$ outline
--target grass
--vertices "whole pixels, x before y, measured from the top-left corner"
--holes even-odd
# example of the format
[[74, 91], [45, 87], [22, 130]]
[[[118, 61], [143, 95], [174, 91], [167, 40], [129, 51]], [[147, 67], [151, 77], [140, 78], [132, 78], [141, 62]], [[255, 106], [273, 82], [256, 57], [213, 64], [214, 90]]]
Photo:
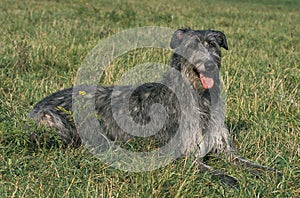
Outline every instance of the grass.
[[[208, 1], [133, 1], [74, 1], [14, 1], [2, 0], [0, 4], [1, 40], [0, 61], [0, 197], [185, 197], [300, 197], [300, 117], [299, 90], [300, 74], [299, 70], [300, 44], [300, 4], [298, 0], [246, 1], [229, 0], [225, 1], [216, 0]], [[265, 173], [257, 179], [243, 169], [234, 167], [221, 159], [215, 158], [209, 159], [207, 163], [224, 170], [239, 179], [241, 188], [237, 189], [226, 188], [216, 181], [212, 181], [209, 175], [199, 174], [191, 158], [181, 159], [163, 168], [149, 172], [134, 173], [117, 170], [98, 160], [83, 148], [74, 149], [61, 146], [38, 147], [29, 140], [24, 124], [27, 120], [27, 114], [36, 102], [53, 92], [71, 86], [75, 79], [77, 70], [89, 51], [101, 41], [109, 36], [126, 29], [140, 26], [164, 26], [174, 29], [187, 26], [199, 29], [209, 28], [221, 30], [226, 33], [230, 50], [223, 52], [223, 78], [227, 95], [227, 123], [233, 136], [235, 145], [241, 155], [251, 160], [283, 170], [285, 176], [281, 178]], [[140, 61], [147, 61], [167, 63], [168, 53], [157, 51], [147, 51], [145, 56], [141, 53], [132, 53], [116, 62], [113, 66], [124, 65], [121, 69], [110, 68], [105, 83], [110, 84], [118, 80], [120, 74]]]

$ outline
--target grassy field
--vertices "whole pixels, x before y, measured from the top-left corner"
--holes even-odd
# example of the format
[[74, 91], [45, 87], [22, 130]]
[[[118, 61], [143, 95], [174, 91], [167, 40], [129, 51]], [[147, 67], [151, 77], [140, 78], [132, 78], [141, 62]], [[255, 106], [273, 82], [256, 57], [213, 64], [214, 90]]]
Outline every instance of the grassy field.
[[[219, 0], [205, 1], [148, 1], [144, 0], [114, 1], [93, 1], [79, 0], [75, 1], [43, 0], [17, 1], [1, 0], [0, 7], [1, 40], [0, 57], [0, 197], [225, 197], [300, 197], [300, 95], [299, 91], [300, 73], [299, 68], [300, 60], [300, 0], [273, 0], [241, 1], [233, 0], [223, 1]], [[241, 168], [234, 167], [224, 160], [212, 157], [206, 162], [240, 179], [240, 188], [231, 189], [213, 180], [206, 174], [200, 174], [192, 159], [181, 159], [163, 168], [148, 172], [132, 173], [115, 169], [97, 159], [84, 148], [65, 148], [59, 144], [48, 147], [38, 147], [30, 141], [24, 124], [27, 120], [27, 115], [35, 103], [44, 97], [58, 90], [71, 86], [75, 79], [77, 70], [90, 50], [105, 38], [126, 29], [144, 26], [162, 26], [174, 29], [189, 26], [195, 29], [205, 29], [210, 28], [225, 31], [229, 45], [229, 51], [223, 51], [223, 67], [222, 74], [227, 95], [227, 108], [226, 122], [231, 132], [237, 149], [242, 156], [262, 164], [278, 168], [284, 172], [284, 176], [280, 178], [264, 172], [258, 179]], [[110, 68], [105, 83], [110, 84], [117, 80], [121, 72], [140, 61], [147, 61], [168, 63], [169, 52], [157, 56], [157, 51], [152, 54], [148, 51], [146, 56], [139, 53], [129, 55], [115, 64], [118, 69]], [[117, 63], [124, 65], [121, 69]]]

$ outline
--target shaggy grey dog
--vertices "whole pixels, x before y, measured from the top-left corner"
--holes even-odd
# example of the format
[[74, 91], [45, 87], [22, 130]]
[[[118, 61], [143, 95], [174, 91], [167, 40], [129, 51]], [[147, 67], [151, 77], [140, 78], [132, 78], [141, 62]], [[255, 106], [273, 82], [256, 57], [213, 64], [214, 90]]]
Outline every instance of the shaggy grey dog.
[[[158, 148], [172, 141], [171, 150], [182, 155], [192, 155], [196, 157], [202, 170], [208, 170], [215, 176], [230, 185], [236, 185], [236, 179], [212, 168], [204, 164], [201, 159], [209, 153], [223, 153], [231, 160], [256, 168], [274, 171], [273, 169], [250, 162], [236, 155], [235, 151], [230, 141], [229, 132], [224, 123], [225, 115], [224, 103], [221, 97], [219, 71], [221, 67], [221, 48], [228, 50], [226, 36], [221, 31], [207, 30], [192, 30], [187, 28], [177, 30], [173, 35], [170, 46], [174, 51], [171, 59], [170, 68], [164, 75], [163, 79], [159, 82], [147, 83], [136, 87], [132, 86], [100, 86], [84, 85], [59, 91], [47, 97], [38, 103], [30, 113], [30, 117], [34, 119], [36, 123], [50, 127], [55, 128], [60, 137], [67, 143], [74, 143], [78, 145], [84, 142], [92, 143], [96, 142], [105, 149], [110, 146], [105, 142], [108, 140], [122, 144], [134, 140], [138, 142], [153, 142]], [[96, 115], [100, 127], [98, 132], [106, 138], [101, 138], [95, 132], [95, 125], [88, 119], [91, 113]], [[87, 104], [91, 102], [93, 106], [92, 110], [77, 112], [73, 109], [89, 109]], [[36, 134], [32, 132], [32, 137], [36, 139]]]

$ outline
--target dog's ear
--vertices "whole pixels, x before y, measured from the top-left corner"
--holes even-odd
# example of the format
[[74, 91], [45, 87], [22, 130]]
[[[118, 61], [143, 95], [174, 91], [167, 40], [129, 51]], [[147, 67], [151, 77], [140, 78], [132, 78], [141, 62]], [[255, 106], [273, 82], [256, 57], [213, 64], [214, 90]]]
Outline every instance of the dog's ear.
[[212, 31], [215, 33], [214, 37], [215, 37], [220, 47], [222, 47], [227, 50], [228, 50], [228, 46], [226, 37], [224, 33], [220, 31]]
[[176, 31], [174, 33], [172, 37], [170, 45], [171, 49], [174, 49], [178, 47], [183, 40], [184, 36], [185, 33], [191, 30], [189, 29], [191, 28], [185, 28], [183, 29], [179, 29]]

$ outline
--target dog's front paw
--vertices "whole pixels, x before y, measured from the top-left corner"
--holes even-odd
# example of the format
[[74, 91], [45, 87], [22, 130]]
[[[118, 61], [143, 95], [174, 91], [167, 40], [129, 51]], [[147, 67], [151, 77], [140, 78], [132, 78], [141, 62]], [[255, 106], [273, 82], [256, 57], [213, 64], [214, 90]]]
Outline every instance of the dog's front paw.
[[231, 188], [237, 187], [235, 188], [239, 187], [239, 184], [237, 179], [233, 177], [228, 175], [223, 172], [215, 170], [211, 172], [213, 180], [214, 179], [216, 179], [222, 182], [222, 184], [224, 184]]

